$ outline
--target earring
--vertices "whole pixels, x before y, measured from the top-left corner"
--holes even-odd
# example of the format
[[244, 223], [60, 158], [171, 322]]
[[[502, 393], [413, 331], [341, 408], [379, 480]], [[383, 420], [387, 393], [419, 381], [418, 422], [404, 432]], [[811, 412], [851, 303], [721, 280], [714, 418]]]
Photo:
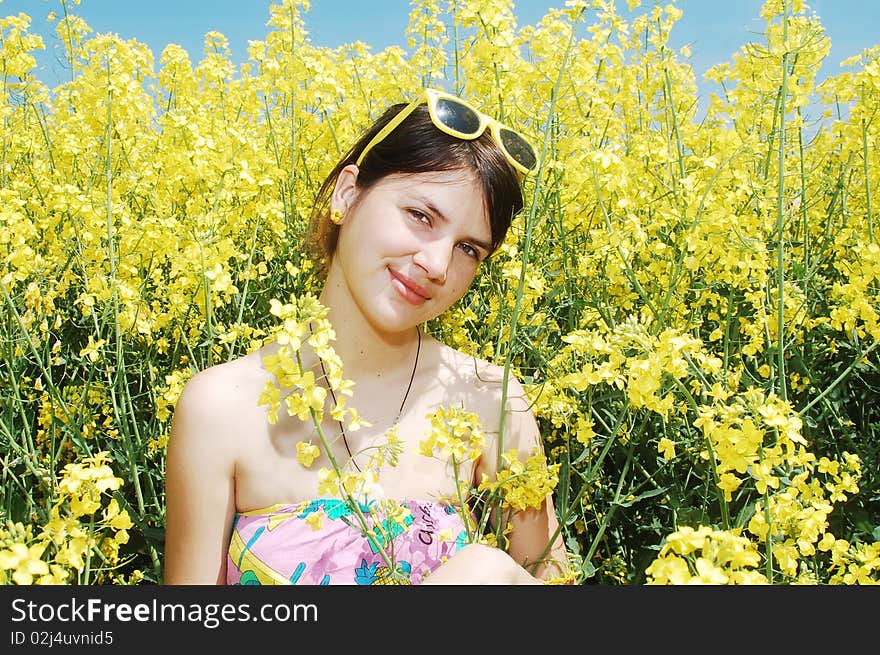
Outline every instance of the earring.
[[330, 218], [331, 222], [337, 225], [341, 224], [342, 220], [343, 220], [344, 214], [341, 210], [335, 209], [331, 210], [329, 218]]

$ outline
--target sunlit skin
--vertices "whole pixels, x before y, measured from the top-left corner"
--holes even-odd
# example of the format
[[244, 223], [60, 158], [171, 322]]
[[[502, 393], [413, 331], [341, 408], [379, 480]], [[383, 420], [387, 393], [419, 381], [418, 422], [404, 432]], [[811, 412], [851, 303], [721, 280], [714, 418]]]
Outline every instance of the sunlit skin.
[[[473, 175], [464, 171], [386, 177], [365, 191], [356, 186], [358, 169], [349, 165], [340, 174], [330, 202], [343, 213], [339, 240], [321, 297], [336, 332], [335, 349], [344, 363], [346, 378], [355, 381], [352, 403], [371, 425], [346, 436], [353, 453], [378, 443], [394, 420], [412, 372], [419, 326], [452, 306], [466, 291], [489, 249], [491, 234], [481, 191]], [[168, 454], [167, 491], [168, 496], [165, 583], [224, 583], [226, 550], [233, 513], [318, 498], [319, 469], [330, 465], [324, 453], [308, 469], [296, 461], [296, 444], [313, 436], [312, 424], [284, 415], [272, 426], [256, 400], [269, 377], [260, 358], [276, 349], [270, 345], [256, 353], [201, 372], [190, 381], [176, 406]], [[425, 498], [452, 497], [456, 488], [453, 468], [447, 463], [418, 454], [418, 442], [429, 429], [427, 415], [442, 405], [460, 404], [477, 413], [490, 435], [498, 430], [502, 369], [464, 355], [423, 333], [417, 369], [398, 428], [405, 447], [397, 466], [384, 466], [378, 479], [386, 498]], [[530, 573], [522, 566], [540, 557], [558, 525], [550, 497], [540, 509], [518, 512], [513, 518], [509, 553], [480, 544], [468, 545], [425, 579], [425, 583], [463, 583], [538, 584], [561, 571], [543, 564]], [[541, 443], [537, 425], [520, 384], [510, 379], [504, 449], [516, 448], [526, 456]], [[458, 474], [478, 484], [483, 473], [494, 476], [498, 442], [492, 440], [481, 458], [464, 464]], [[317, 369], [317, 359], [305, 343], [300, 351], [306, 369]], [[332, 444], [334, 457], [345, 463], [347, 453], [338, 438]], [[322, 426], [326, 434], [338, 435], [338, 425], [327, 415]], [[557, 538], [551, 556], [566, 561], [561, 540]]]

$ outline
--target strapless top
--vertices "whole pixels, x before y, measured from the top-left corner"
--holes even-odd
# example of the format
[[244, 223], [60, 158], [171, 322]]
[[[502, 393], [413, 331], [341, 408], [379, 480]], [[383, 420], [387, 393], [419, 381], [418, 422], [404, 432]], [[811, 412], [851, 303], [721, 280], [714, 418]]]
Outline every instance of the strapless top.
[[[366, 537], [350, 506], [342, 499], [325, 498], [293, 504], [282, 504], [235, 514], [227, 558], [226, 584], [257, 585], [289, 584], [310, 585], [330, 585], [417, 584], [467, 543], [467, 532], [458, 510], [449, 505], [431, 500], [395, 500], [390, 511], [387, 502], [359, 503], [359, 509], [366, 519], [369, 530]], [[403, 575], [392, 576], [394, 570]]]

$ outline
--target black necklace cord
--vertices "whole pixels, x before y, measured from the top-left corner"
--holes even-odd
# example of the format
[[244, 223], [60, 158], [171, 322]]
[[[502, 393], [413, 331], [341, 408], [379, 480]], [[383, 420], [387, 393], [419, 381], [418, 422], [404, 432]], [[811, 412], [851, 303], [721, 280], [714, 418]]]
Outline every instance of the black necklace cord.
[[[396, 417], [392, 423], [392, 427], [397, 424], [401, 416], [413, 384], [418, 365], [421, 345], [421, 332], [417, 327], [417, 350], [410, 379], [405, 393]], [[359, 472], [363, 472], [354, 457], [348, 443], [345, 430], [342, 421], [337, 421], [339, 425], [344, 445], [349, 456], [349, 460]], [[327, 374], [322, 359], [318, 357], [321, 370], [327, 385], [328, 390], [335, 405], [337, 402], [332, 388], [327, 378]], [[309, 328], [310, 334], [313, 334], [310, 323]]]

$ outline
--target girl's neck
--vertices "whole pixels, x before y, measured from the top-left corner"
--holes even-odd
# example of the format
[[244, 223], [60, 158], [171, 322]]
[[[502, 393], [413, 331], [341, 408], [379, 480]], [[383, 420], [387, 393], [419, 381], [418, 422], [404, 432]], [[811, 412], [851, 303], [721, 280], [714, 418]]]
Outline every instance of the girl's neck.
[[409, 369], [419, 338], [417, 326], [398, 332], [381, 331], [368, 321], [353, 303], [337, 302], [332, 293], [328, 293], [326, 287], [320, 298], [321, 303], [328, 307], [328, 318], [333, 327], [336, 338], [331, 344], [343, 363], [344, 377], [351, 379], [378, 377], [392, 373], [401, 367]]

